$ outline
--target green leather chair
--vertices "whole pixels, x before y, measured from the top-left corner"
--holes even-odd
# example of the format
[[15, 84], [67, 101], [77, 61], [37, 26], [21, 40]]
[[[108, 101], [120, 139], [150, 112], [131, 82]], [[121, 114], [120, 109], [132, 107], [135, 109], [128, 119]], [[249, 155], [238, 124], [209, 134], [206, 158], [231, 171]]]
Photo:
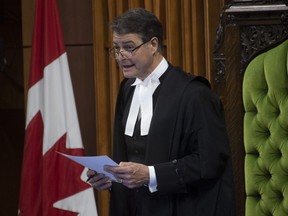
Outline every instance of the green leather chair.
[[288, 53], [288, 40], [283, 42], [279, 45], [259, 55], [251, 61], [246, 69], [243, 80], [243, 100], [245, 113], [244, 118], [244, 126], [245, 164], [246, 216], [284, 216], [288, 215], [288, 71]]

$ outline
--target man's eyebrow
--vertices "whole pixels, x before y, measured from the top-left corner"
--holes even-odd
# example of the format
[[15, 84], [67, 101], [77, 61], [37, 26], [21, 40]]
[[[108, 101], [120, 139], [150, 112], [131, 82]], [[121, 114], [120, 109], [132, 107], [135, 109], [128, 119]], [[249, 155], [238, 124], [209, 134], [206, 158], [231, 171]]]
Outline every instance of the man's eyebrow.
[[113, 45], [124, 44], [130, 44], [130, 43], [135, 45], [134, 41], [130, 40], [128, 41], [122, 41], [117, 43], [116, 41], [113, 41]]

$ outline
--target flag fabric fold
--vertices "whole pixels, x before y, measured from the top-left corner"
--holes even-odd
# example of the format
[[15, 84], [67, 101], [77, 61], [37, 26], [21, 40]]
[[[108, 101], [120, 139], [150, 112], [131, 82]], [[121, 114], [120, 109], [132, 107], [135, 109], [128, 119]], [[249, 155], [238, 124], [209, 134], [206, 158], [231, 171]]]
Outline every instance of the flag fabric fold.
[[58, 154], [57, 151], [72, 155], [84, 155], [84, 150], [78, 120], [66, 51], [65, 50], [56, 0], [36, 0], [36, 8], [33, 41], [31, 57], [31, 66], [28, 86], [25, 143], [23, 157], [22, 171], [19, 201], [19, 207], [18, 216], [97, 216], [97, 212], [94, 194], [91, 186], [85, 182], [86, 178], [86, 171], [83, 167], [64, 157]]

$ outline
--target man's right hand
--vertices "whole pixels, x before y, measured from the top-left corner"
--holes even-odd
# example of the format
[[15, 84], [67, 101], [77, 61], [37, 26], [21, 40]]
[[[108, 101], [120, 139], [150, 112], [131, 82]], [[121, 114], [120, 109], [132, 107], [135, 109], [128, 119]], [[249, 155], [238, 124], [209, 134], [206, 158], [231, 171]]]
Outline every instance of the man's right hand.
[[103, 190], [110, 189], [112, 185], [112, 182], [109, 177], [108, 177], [103, 174], [97, 173], [97, 172], [92, 170], [88, 170], [87, 173], [86, 173], [89, 180], [88, 181], [93, 187], [99, 191]]

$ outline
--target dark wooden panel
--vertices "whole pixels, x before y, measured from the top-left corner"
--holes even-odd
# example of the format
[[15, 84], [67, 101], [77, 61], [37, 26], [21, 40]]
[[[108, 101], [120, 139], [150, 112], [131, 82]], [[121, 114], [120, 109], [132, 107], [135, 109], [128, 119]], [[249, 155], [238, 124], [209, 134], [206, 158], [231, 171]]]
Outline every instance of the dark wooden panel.
[[[13, 0], [0, 0], [0, 39], [2, 40], [3, 56], [5, 58], [6, 64], [0, 68], [0, 144], [1, 148], [0, 155], [1, 172], [0, 177], [0, 203], [1, 201], [0, 215], [17, 215], [18, 209], [18, 203], [20, 176], [22, 159], [22, 155], [24, 139], [24, 97], [22, 65], [22, 50], [21, 13], [21, 1]], [[1, 60], [3, 63], [3, 58]]]
[[93, 39], [92, 30], [92, 1], [74, 0], [62, 0], [58, 2], [59, 14], [62, 26], [65, 44], [92, 44]]
[[93, 46], [68, 46], [66, 48], [68, 57], [68, 61], [70, 69], [71, 78], [74, 92], [75, 100], [77, 108], [78, 116], [85, 152], [90, 155], [94, 155], [96, 154], [95, 121], [95, 107], [94, 86], [93, 58]]
[[223, 92], [224, 100], [225, 115], [228, 133], [230, 141], [234, 177], [235, 189], [235, 203], [237, 215], [240, 216], [244, 215], [245, 211], [244, 171], [244, 155], [243, 132], [243, 116], [244, 116], [242, 104], [242, 77], [239, 72], [240, 64], [239, 65], [240, 51], [240, 44], [239, 29], [231, 26], [226, 29], [225, 47], [226, 61], [226, 70], [230, 72], [227, 73], [225, 85], [225, 92]]
[[0, 109], [0, 147], [1, 145], [0, 158], [1, 169], [0, 176], [0, 203], [1, 201], [0, 215], [17, 215], [18, 209], [18, 200], [20, 183], [20, 179], [22, 159], [23, 146], [24, 134], [24, 109]]

